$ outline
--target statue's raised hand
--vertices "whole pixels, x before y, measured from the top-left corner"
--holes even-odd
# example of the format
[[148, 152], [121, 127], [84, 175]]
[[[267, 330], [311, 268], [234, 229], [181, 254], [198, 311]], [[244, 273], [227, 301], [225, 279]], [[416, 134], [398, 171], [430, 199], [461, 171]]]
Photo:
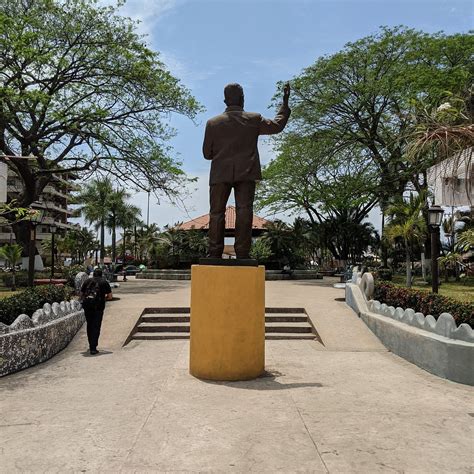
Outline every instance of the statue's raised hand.
[[290, 95], [290, 90], [291, 90], [289, 81], [287, 82], [284, 87], [283, 103], [288, 104], [289, 99]]

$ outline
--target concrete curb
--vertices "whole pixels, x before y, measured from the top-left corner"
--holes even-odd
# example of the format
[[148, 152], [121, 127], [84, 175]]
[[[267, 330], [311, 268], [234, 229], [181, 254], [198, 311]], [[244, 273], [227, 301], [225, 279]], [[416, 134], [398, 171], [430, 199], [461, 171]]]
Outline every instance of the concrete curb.
[[47, 360], [66, 347], [86, 320], [79, 301], [73, 300], [68, 302], [45, 304], [42, 309], [36, 311], [31, 318], [24, 314], [18, 316], [14, 322], [9, 326], [2, 324], [0, 328], [0, 377], [26, 368]]

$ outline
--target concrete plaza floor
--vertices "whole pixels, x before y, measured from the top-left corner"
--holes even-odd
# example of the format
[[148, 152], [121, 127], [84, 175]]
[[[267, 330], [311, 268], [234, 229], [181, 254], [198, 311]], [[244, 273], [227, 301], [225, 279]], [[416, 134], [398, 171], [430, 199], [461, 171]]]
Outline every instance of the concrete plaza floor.
[[101, 355], [89, 357], [84, 326], [65, 350], [46, 363], [0, 379], [0, 472], [68, 472], [219, 471], [369, 473], [378, 472], [449, 473], [474, 471], [474, 392], [472, 388], [438, 378], [388, 352], [343, 301], [344, 291], [332, 288], [333, 281], [266, 282], [266, 306], [305, 307], [323, 341], [266, 341], [266, 376], [250, 382], [214, 383], [194, 379], [187, 371], [189, 345], [188, 341], [134, 341], [122, 347], [144, 306], [189, 306], [190, 282], [149, 281], [131, 280], [116, 291], [118, 299], [108, 304], [100, 343]]

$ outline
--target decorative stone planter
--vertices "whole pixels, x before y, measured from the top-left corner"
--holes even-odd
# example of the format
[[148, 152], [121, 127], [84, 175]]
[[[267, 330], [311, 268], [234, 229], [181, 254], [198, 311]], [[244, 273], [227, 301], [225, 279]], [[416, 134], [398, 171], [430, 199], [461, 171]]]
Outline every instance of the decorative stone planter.
[[46, 361], [67, 346], [85, 321], [85, 317], [80, 303], [76, 299], [66, 302], [47, 304], [33, 314], [31, 318], [24, 314], [20, 315], [10, 326], [0, 323], [0, 377]]
[[370, 299], [373, 293], [372, 276], [367, 273], [362, 276], [355, 271], [352, 283], [346, 284], [346, 301], [389, 350], [424, 369], [438, 376], [457, 382], [474, 386], [474, 330], [467, 324], [460, 324], [458, 328], [454, 319], [450, 313], [442, 313], [437, 320], [431, 315], [425, 315], [416, 312], [410, 308], [395, 308]]

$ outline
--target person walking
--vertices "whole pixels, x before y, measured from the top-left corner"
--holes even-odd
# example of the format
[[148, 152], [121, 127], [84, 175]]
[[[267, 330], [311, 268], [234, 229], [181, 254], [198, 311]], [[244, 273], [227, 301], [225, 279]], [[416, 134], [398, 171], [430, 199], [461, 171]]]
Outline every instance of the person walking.
[[251, 245], [253, 210], [256, 182], [262, 179], [261, 168], [257, 145], [259, 135], [279, 134], [285, 127], [290, 115], [289, 101], [290, 91], [289, 82], [284, 86], [283, 103], [274, 119], [267, 119], [258, 113], [244, 112], [244, 90], [239, 84], [233, 83], [224, 87], [224, 101], [227, 107], [223, 113], [208, 120], [206, 127], [203, 148], [204, 159], [211, 160], [210, 181], [210, 203], [209, 244], [209, 257], [222, 258], [224, 246], [226, 204], [233, 187], [236, 204], [235, 243], [234, 248], [238, 259], [248, 259]]
[[94, 355], [98, 353], [97, 347], [100, 334], [101, 326], [106, 303], [112, 299], [112, 290], [107, 280], [103, 278], [103, 274], [101, 269], [95, 269], [93, 273], [93, 277], [86, 280], [81, 287], [81, 300], [84, 311], [87, 324], [87, 332], [90, 354]]

